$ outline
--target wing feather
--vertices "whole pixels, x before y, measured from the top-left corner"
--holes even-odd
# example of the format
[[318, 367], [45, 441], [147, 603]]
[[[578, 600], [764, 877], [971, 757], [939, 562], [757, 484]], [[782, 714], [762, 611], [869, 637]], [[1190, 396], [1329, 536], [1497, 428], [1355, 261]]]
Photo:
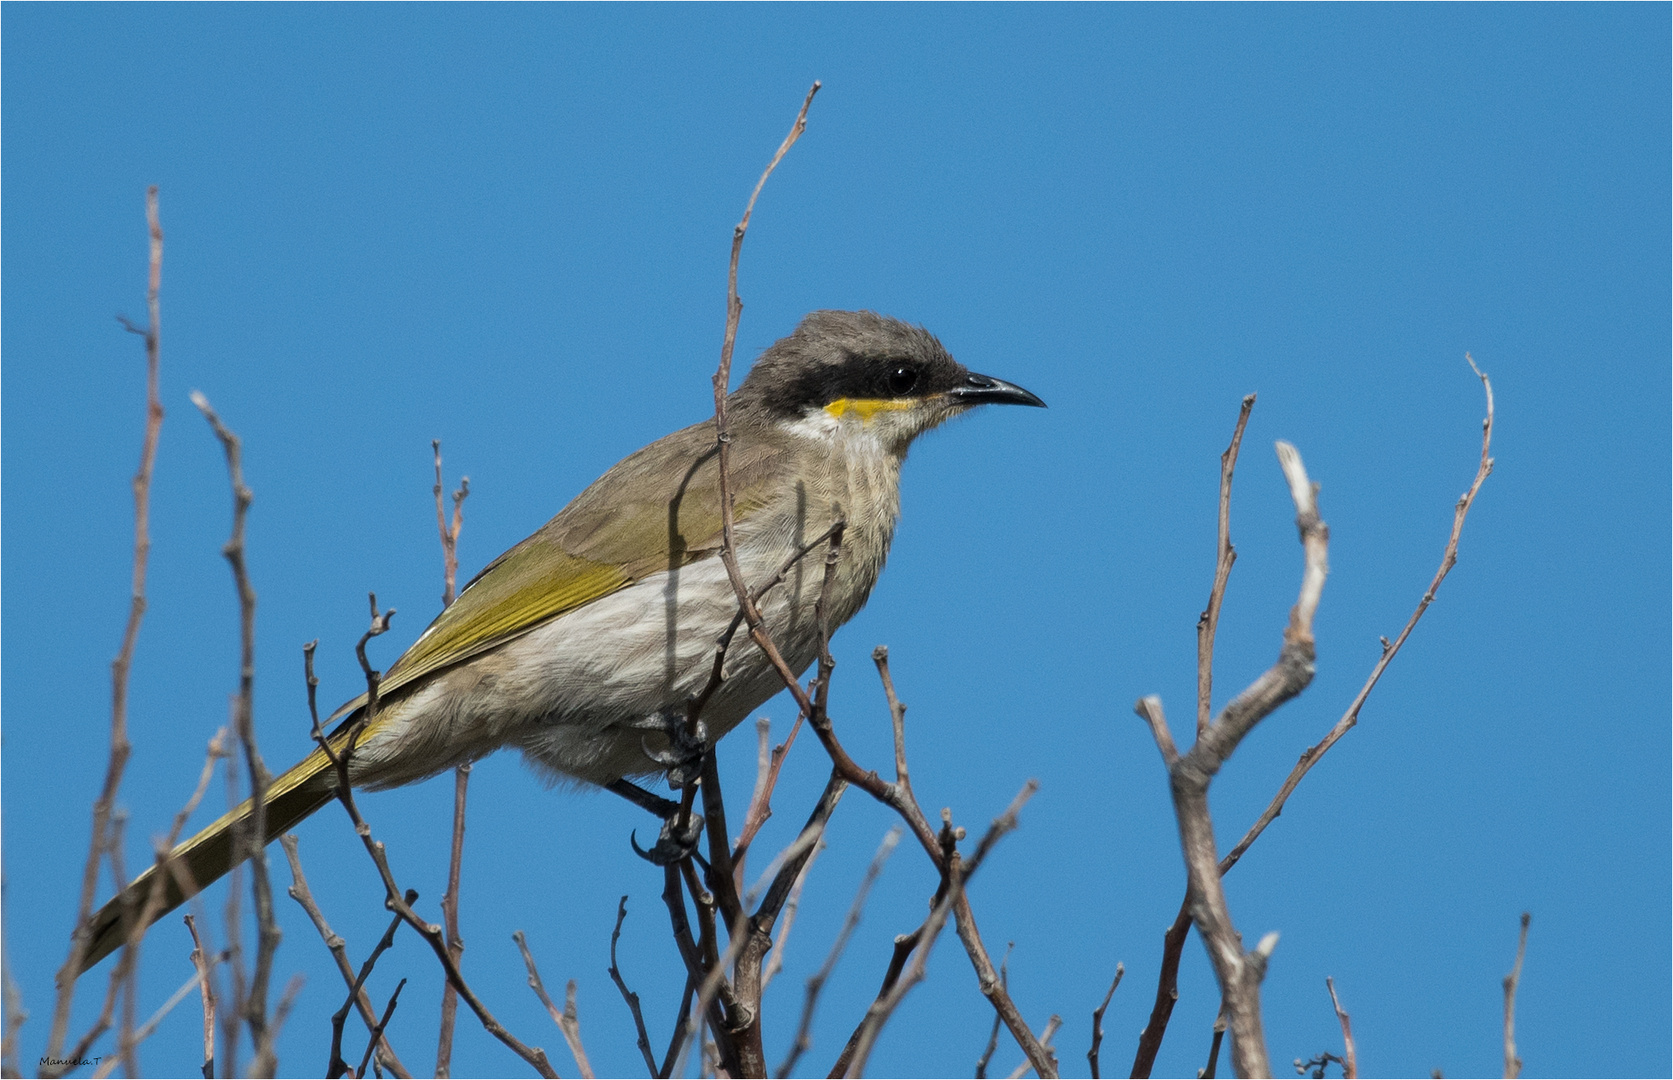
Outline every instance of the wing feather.
[[[494, 648], [555, 617], [589, 604], [659, 571], [675, 569], [719, 549], [721, 528], [713, 420], [674, 433], [619, 462], [542, 528], [486, 566], [384, 676], [380, 692], [390, 695], [440, 670]], [[731, 475], [736, 518], [742, 522], [784, 488], [791, 457], [789, 445], [769, 431], [734, 442]], [[362, 697], [337, 710], [338, 717], [363, 705]]]

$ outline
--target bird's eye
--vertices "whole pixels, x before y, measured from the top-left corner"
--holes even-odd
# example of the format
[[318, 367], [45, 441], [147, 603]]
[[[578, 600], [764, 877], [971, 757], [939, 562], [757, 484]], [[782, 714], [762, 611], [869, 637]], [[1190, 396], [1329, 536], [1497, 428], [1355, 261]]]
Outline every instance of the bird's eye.
[[888, 384], [890, 392], [897, 397], [903, 397], [911, 393], [918, 380], [918, 372], [914, 367], [907, 365], [895, 366], [889, 377]]

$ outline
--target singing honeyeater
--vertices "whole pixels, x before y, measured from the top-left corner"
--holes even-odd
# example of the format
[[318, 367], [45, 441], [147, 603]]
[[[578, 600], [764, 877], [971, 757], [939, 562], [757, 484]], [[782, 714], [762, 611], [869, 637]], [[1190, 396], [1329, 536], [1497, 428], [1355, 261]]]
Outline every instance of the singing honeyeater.
[[[374, 789], [414, 782], [510, 746], [548, 776], [599, 784], [660, 772], [687, 701], [708, 683], [717, 640], [739, 609], [721, 558], [721, 515], [715, 426], [712, 418], [662, 438], [617, 463], [542, 528], [489, 564], [382, 677], [378, 711], [359, 735], [350, 758], [352, 783]], [[834, 630], [861, 609], [881, 572], [899, 514], [899, 470], [914, 437], [979, 404], [1045, 404], [1021, 387], [967, 370], [928, 331], [870, 312], [819, 311], [761, 354], [728, 405], [736, 555], [745, 581], [752, 589], [774, 578], [803, 546], [845, 521], [827, 621]], [[791, 669], [800, 673], [815, 659], [818, 643], [814, 608], [824, 576], [823, 547], [797, 561], [760, 603], [766, 627]], [[754, 643], [740, 634], [727, 651], [723, 681], [701, 714], [716, 739], [782, 687], [781, 679]], [[335, 770], [322, 750], [274, 779], [266, 795], [266, 843], [334, 799]], [[200, 889], [232, 868], [232, 829], [251, 813], [247, 802], [175, 849], [174, 857]], [[151, 889], [152, 870], [95, 915], [83, 970], [118, 948]], [[343, 706], [330, 740], [341, 752], [364, 707], [364, 696]], [[172, 874], [167, 877], [165, 912], [184, 899]]]

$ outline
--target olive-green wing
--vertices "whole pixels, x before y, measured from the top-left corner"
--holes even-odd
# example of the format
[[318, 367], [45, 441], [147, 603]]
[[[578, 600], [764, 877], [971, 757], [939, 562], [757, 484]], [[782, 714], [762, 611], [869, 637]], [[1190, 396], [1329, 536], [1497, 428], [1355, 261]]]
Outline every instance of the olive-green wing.
[[[712, 420], [674, 433], [624, 459], [593, 484], [545, 526], [486, 566], [387, 672], [380, 691], [390, 694], [432, 673], [493, 648], [554, 617], [586, 605], [659, 571], [677, 568], [719, 549], [721, 528], [714, 430]], [[729, 469], [736, 516], [740, 522], [788, 488], [789, 447], [764, 432], [760, 438], [736, 438]], [[341, 715], [362, 703], [359, 698], [337, 711]]]

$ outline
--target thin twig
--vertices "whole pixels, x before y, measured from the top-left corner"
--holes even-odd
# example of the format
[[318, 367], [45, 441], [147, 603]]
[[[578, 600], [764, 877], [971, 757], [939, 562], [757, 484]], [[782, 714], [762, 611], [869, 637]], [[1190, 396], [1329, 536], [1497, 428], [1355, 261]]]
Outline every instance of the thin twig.
[[462, 477], [460, 487], [452, 493], [453, 510], [451, 523], [447, 520], [443, 498], [444, 491], [440, 442], [432, 439], [435, 474], [435, 483], [433, 488], [439, 537], [442, 545], [444, 561], [444, 581], [443, 608], [450, 606], [454, 599], [458, 564], [457, 545], [462, 528], [462, 505], [470, 493], [468, 477]]
[[[192, 975], [168, 998], [144, 1024], [140, 1026], [125, 1040], [130, 1048], [139, 1045], [151, 1036], [164, 1018], [195, 989], [203, 984], [203, 973], [195, 970]], [[92, 1075], [95, 1079], [109, 1076], [123, 1061], [123, 1055], [105, 1056]]]
[[[398, 914], [391, 919], [386, 930], [360, 969], [343, 1003], [332, 1016], [332, 1037], [327, 1072], [328, 1079], [342, 1076], [349, 1068], [348, 1063], [341, 1056], [344, 1027], [349, 1010], [362, 994], [365, 985], [381, 955], [392, 947], [395, 934], [403, 921]], [[381, 1033], [381, 1025], [373, 1025], [371, 1042], [375, 1044]], [[406, 895], [408, 905], [417, 900], [418, 893], [409, 889]], [[364, 1070], [364, 1066], [355, 1073], [360, 1076]]]
[[[114, 991], [116, 980], [120, 976], [122, 995], [121, 1019], [117, 1042], [118, 1057], [126, 1075], [136, 1077], [141, 1075], [137, 1054], [136, 1029], [138, 988], [137, 983], [137, 951], [129, 950], [113, 971], [112, 985]], [[127, 890], [128, 882], [124, 856], [124, 832], [129, 817], [126, 811], [118, 809], [113, 816], [108, 853], [115, 892], [119, 897]]]
[[[459, 932], [458, 905], [468, 786], [472, 765], [466, 761], [455, 768], [454, 810], [448, 884], [439, 906], [443, 913], [447, 947], [456, 966], [461, 963], [465, 944]], [[438, 532], [443, 552], [444, 566], [443, 608], [450, 606], [456, 596], [457, 546], [462, 527], [462, 506], [469, 493], [469, 478], [464, 476], [452, 496], [453, 508], [451, 523], [447, 519], [443, 497], [442, 464], [439, 440], [432, 440], [435, 474], [434, 495]], [[435, 1077], [449, 1077], [457, 1008], [457, 993], [451, 983], [444, 982]]]
[[686, 1035], [693, 1022], [692, 1006], [696, 991], [696, 982], [688, 975], [674, 1029], [660, 1068], [653, 1068], [652, 1075], [657, 1078], [671, 1077], [677, 1054], [685, 1045]]
[[1217, 1073], [1218, 1062], [1227, 1026], [1223, 1004], [1212, 1027], [1211, 1043], [1208, 1058], [1205, 1066], [1199, 1073], [1199, 1080], [1215, 1080]]
[[[717, 1003], [726, 982], [726, 973], [732, 968], [749, 937], [745, 925], [747, 918], [741, 917], [729, 929], [727, 950], [710, 967], [705, 978], [699, 987], [695, 1007], [696, 1014], [701, 1017], [708, 1013], [711, 1005]], [[682, 1051], [676, 1060], [675, 1073], [680, 1072], [690, 1044], [701, 1032], [701, 1026], [694, 1028], [687, 1041], [687, 1049]]]
[[1100, 1064], [1099, 1057], [1103, 1034], [1102, 1021], [1108, 1006], [1125, 973], [1124, 965], [1118, 961], [1114, 977], [1105, 997], [1094, 1011], [1092, 1017], [1092, 1027], [1093, 1031], [1091, 1045], [1087, 1055], [1093, 1080], [1100, 1080]]
[[[0, 1042], [0, 1076], [21, 1077], [20, 1050], [20, 1032], [29, 1015], [24, 1008], [22, 994], [11, 970], [9, 945], [4, 932], [4, 919], [0, 917], [0, 985], [2, 987], [5, 1017], [3, 1038]], [[4, 884], [0, 882], [0, 897], [6, 892]]]
[[576, 983], [573, 979], [567, 982], [565, 1007], [560, 1010], [547, 993], [540, 976], [533, 956], [528, 947], [523, 930], [513, 931], [512, 936], [518, 947], [526, 967], [528, 983], [561, 1031], [576, 1062], [579, 1073], [586, 1080], [592, 1080], [594, 1074], [581, 1043], [578, 1017], [575, 1006]]
[[193, 915], [186, 914], [183, 919], [195, 944], [190, 958], [198, 974], [198, 983], [201, 993], [203, 1024], [203, 1059], [201, 1070], [204, 1080], [215, 1080], [215, 1028], [216, 1002], [211, 976], [213, 962], [205, 950]]
[[1267, 826], [1280, 815], [1287, 800], [1305, 775], [1331, 747], [1357, 723], [1360, 711], [1374, 688], [1436, 596], [1440, 586], [1457, 561], [1457, 550], [1464, 522], [1485, 480], [1492, 472], [1494, 461], [1490, 455], [1494, 413], [1494, 400], [1490, 380], [1469, 361], [1483, 385], [1486, 396], [1486, 411], [1478, 470], [1470, 486], [1457, 502], [1452, 527], [1440, 566], [1412, 615], [1392, 644], [1384, 640], [1382, 652], [1366, 681], [1343, 715], [1320, 742], [1304, 752], [1268, 806], [1239, 842], [1223, 859], [1222, 874], [1238, 861], [1242, 855]]
[[[127, 997], [130, 1007], [124, 1010], [125, 1027], [121, 1036], [131, 1035], [130, 1015], [132, 997], [132, 970], [136, 953], [126, 949], [108, 977], [106, 992], [100, 1012], [94, 1023], [73, 1046], [64, 1062], [51, 1062], [52, 1067], [63, 1069], [85, 1059], [92, 1046], [112, 1025], [118, 1003], [123, 997], [124, 989], [130, 991]], [[123, 836], [127, 819], [126, 811], [116, 810], [111, 817], [105, 855], [110, 860], [114, 884], [118, 897], [125, 892], [128, 885], [121, 855]], [[122, 1049], [124, 1044], [119, 1037], [118, 1048]]]
[[765, 969], [762, 974], [761, 985], [763, 991], [783, 968], [785, 951], [788, 937], [796, 919], [802, 893], [814, 862], [825, 846], [822, 842], [813, 846], [795, 879], [778, 920], [777, 930]]
[[804, 1003], [795, 1038], [786, 1058], [776, 1070], [777, 1077], [789, 1077], [799, 1059], [812, 1045], [811, 1028], [819, 997], [859, 923], [869, 893], [901, 837], [901, 829], [892, 825], [883, 838], [857, 889], [844, 922], [821, 968], [806, 981]]
[[1519, 937], [1515, 963], [1512, 970], [1503, 980], [1504, 998], [1504, 1075], [1507, 1080], [1515, 1080], [1521, 1073], [1522, 1061], [1518, 1055], [1514, 1037], [1515, 999], [1521, 975], [1531, 917], [1530, 913], [1525, 912], [1521, 915]]
[[147, 606], [145, 588], [150, 546], [149, 525], [149, 496], [163, 414], [159, 391], [160, 337], [160, 283], [164, 240], [158, 210], [158, 188], [154, 185], [146, 190], [146, 218], [150, 238], [147, 294], [148, 326], [141, 330], [123, 322], [128, 330], [142, 334], [145, 340], [147, 405], [140, 464], [132, 482], [135, 507], [135, 527], [129, 612], [119, 652], [112, 663], [112, 701], [109, 760], [99, 796], [94, 803], [92, 828], [68, 955], [57, 977], [57, 990], [45, 1057], [60, 1058], [67, 1035], [75, 984], [90, 939], [92, 903], [106, 841], [108, 825], [131, 748], [127, 735], [128, 682], [137, 635]]
[[[803, 689], [766, 629], [759, 610], [748, 589], [737, 560], [729, 469], [731, 437], [727, 421], [727, 399], [732, 359], [742, 304], [736, 288], [739, 257], [754, 204], [767, 178], [805, 128], [807, 109], [820, 84], [813, 84], [794, 125], [760, 179], [734, 234], [728, 277], [727, 317], [720, 362], [713, 378], [719, 505], [722, 529], [720, 556], [752, 639], [797, 702], [800, 718], [806, 718], [831, 760], [836, 777], [858, 787], [898, 812], [943, 876], [948, 872], [944, 856], [939, 853], [937, 835], [906, 788], [885, 783], [874, 773], [860, 768], [837, 740], [821, 704], [829, 686], [829, 651], [821, 649], [819, 678], [815, 681], [820, 701]], [[1055, 1067], [1000, 984], [975, 925], [974, 916], [960, 888], [949, 891], [960, 936], [978, 976], [980, 986], [1043, 1077], [1055, 1074]], [[758, 1009], [743, 1028], [752, 1051], [759, 1042]], [[678, 883], [670, 874], [664, 896], [674, 918]], [[678, 823], [685, 824], [693, 796], [687, 788]], [[695, 735], [697, 723], [696, 709], [688, 710], [688, 729]], [[753, 972], [755, 958], [742, 966]], [[699, 919], [707, 918], [700, 903]]]
[[[1062, 1018], [1057, 1015], [1052, 1015], [1038, 1038], [1040, 1042], [1051, 1053], [1054, 1049], [1051, 1041], [1062, 1024]], [[1009, 1080], [1021, 1080], [1032, 1067], [1032, 1063], [1025, 1060], [1014, 1069], [1009, 1075]]]
[[1331, 977], [1327, 976], [1326, 981], [1333, 1007], [1341, 1028], [1344, 1044], [1343, 1068], [1345, 1080], [1354, 1080], [1357, 1076], [1357, 1064], [1356, 1051], [1351, 1028], [1351, 1017], [1341, 1006]]
[[[993, 1020], [989, 1037], [982, 1054], [977, 1061], [974, 1074], [976, 1080], [984, 1080], [987, 1076], [987, 1069], [997, 1049], [1000, 1025], [1000, 1018], [996, 1012]], [[1000, 966], [1000, 981], [1003, 986], [1008, 986], [1008, 958], [1014, 947], [1014, 942], [1009, 942]]]
[[[349, 959], [346, 942], [332, 930], [312, 894], [300, 861], [297, 836], [286, 834], [279, 838], [292, 871], [293, 883], [287, 892], [306, 912], [334, 960], [346, 986], [353, 991], [357, 984], [356, 973]], [[410, 1080], [411, 1075], [400, 1061], [385, 1037], [380, 1043], [378, 1060], [382, 1068], [405, 1080]], [[362, 986], [354, 996], [354, 1004], [369, 1032], [376, 1027], [377, 1017], [369, 995]]]
[[[372, 614], [371, 626], [357, 644], [356, 651], [368, 684], [367, 704], [342, 753], [335, 754], [319, 728], [316, 711], [314, 722], [316, 739], [336, 765], [339, 777], [335, 792], [378, 871], [386, 891], [385, 905], [422, 936], [443, 967], [449, 980], [486, 1030], [544, 1076], [556, 1076], [542, 1048], [527, 1046], [510, 1033], [492, 1014], [467, 984], [448, 950], [442, 928], [419, 917], [405, 898], [394, 878], [382, 843], [374, 839], [354, 800], [349, 772], [349, 763], [354, 747], [355, 736], [367, 726], [376, 714], [380, 676], [366, 658], [365, 646], [370, 639], [387, 631], [394, 609], [379, 614], [374, 593], [370, 598]], [[307, 651], [307, 662], [311, 676], [312, 651]]]
[[248, 1075], [258, 1077], [277, 1076], [276, 1045], [284, 1024], [305, 981], [304, 976], [298, 973], [289, 980], [260, 1042], [256, 1045]]
[[1219, 492], [1218, 533], [1216, 571], [1209, 601], [1198, 622], [1198, 737], [1207, 729], [1211, 716], [1212, 680], [1214, 642], [1225, 591], [1237, 554], [1231, 542], [1229, 522], [1232, 481], [1244, 432], [1257, 396], [1251, 393], [1244, 398], [1231, 442], [1221, 456], [1221, 478]]
[[251, 809], [247, 826], [234, 834], [248, 843], [246, 850], [232, 852], [235, 863], [249, 858], [258, 935], [257, 958], [242, 1014], [255, 1044], [262, 1044], [267, 1022], [267, 994], [274, 954], [283, 937], [274, 915], [264, 847], [268, 838], [266, 828], [266, 792], [272, 778], [258, 750], [253, 717], [254, 646], [256, 595], [248, 575], [244, 527], [253, 496], [243, 479], [241, 441], [221, 420], [203, 394], [193, 390], [191, 400], [209, 422], [225, 453], [234, 502], [232, 533], [222, 552], [231, 568], [239, 601], [241, 650], [239, 687], [235, 712], [236, 727], [243, 750], [251, 789]]
[[[916, 949], [912, 962], [886, 994], [882, 995], [868, 1008], [844, 1074], [851, 1077], [862, 1076], [870, 1053], [881, 1030], [906, 994], [926, 976], [928, 957], [946, 920], [965, 891], [967, 879], [962, 862], [956, 856], [946, 860], [947, 876], [943, 894], [917, 935]], [[978, 844], [978, 852], [984, 854], [1003, 836], [1017, 827], [1019, 811], [1037, 790], [1037, 782], [1029, 780], [1004, 813], [994, 820]], [[1040, 1070], [1042, 1076], [1055, 1076], [1050, 1055], [1042, 1053], [1047, 1067]], [[1024, 1025], [1029, 1041], [1041, 1045]], [[1034, 1053], [1029, 1053], [1030, 1062], [1038, 1066], [1039, 1060]], [[972, 871], [980, 864], [973, 859]]]
[[[161, 871], [172, 864], [172, 850], [186, 822], [201, 801], [213, 777], [215, 763], [219, 758], [231, 756], [225, 744], [233, 736], [223, 727], [210, 742], [197, 787], [173, 820], [168, 835], [156, 842], [154, 867], [131, 886], [124, 885], [119, 855], [111, 851], [113, 871], [118, 877], [118, 894], [133, 915], [123, 918], [127, 933], [122, 954], [112, 971], [103, 1009], [92, 1027], [77, 1042], [65, 1060], [75, 1061], [83, 1059], [94, 1043], [110, 1026], [117, 985], [130, 985], [136, 974], [140, 940], [145, 930], [159, 915], [165, 903], [167, 876]], [[121, 825], [126, 819], [119, 813], [111, 815], [110, 846], [114, 848], [120, 844]], [[144, 890], [145, 901], [134, 908], [136, 890]], [[122, 1053], [131, 1032], [125, 1032], [117, 1051]], [[55, 1073], [62, 1065], [42, 1072]], [[138, 1063], [130, 1061], [135, 1071]]]
[[[617, 960], [617, 946], [626, 914], [627, 896], [623, 895], [619, 901], [617, 916], [610, 942], [610, 965], [608, 973], [629, 1008], [634, 1020], [637, 1037], [636, 1043], [652, 1076], [665, 1075], [659, 1068], [653, 1055], [638, 995], [629, 989], [620, 971]], [[691, 985], [688, 981], [687, 997], [691, 992]], [[684, 1009], [689, 1009], [689, 1001]]]
[[399, 996], [408, 980], [403, 977], [399, 981], [388, 1002], [385, 1011], [369, 1036], [367, 1045], [355, 1073], [357, 1077], [365, 1076], [367, 1067], [397, 1006]]

